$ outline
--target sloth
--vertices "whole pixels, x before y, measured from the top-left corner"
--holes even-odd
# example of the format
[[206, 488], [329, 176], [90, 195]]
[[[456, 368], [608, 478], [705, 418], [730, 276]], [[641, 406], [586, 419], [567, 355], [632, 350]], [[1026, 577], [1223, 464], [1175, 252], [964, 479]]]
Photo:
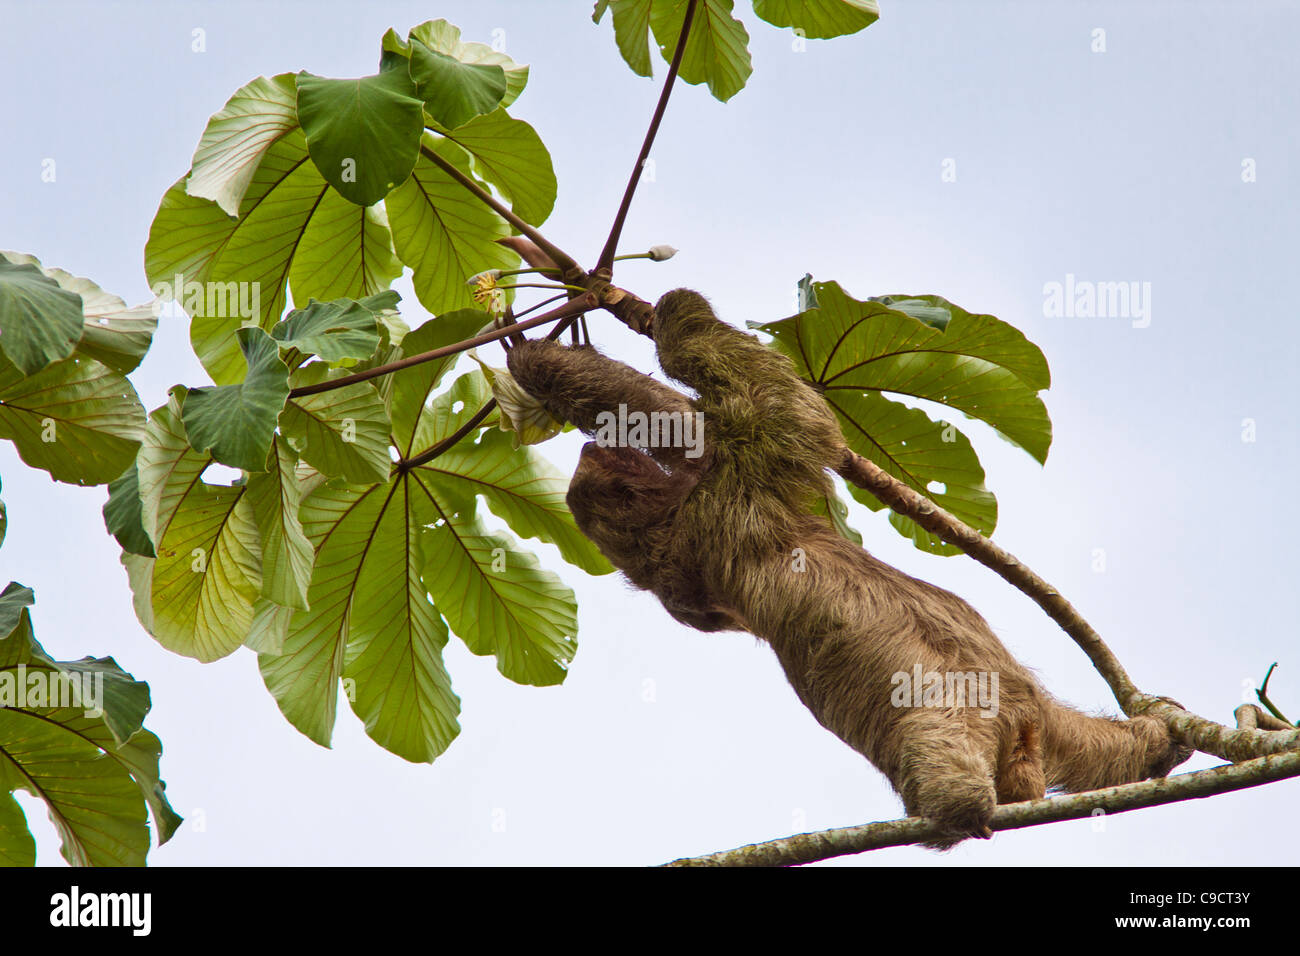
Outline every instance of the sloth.
[[[980, 615], [960, 597], [895, 569], [843, 537], [814, 508], [833, 491], [829, 475], [849, 453], [836, 419], [819, 392], [799, 378], [790, 359], [718, 319], [703, 295], [679, 288], [657, 302], [652, 330], [662, 372], [696, 392], [694, 399], [586, 346], [567, 347], [544, 339], [521, 342], [508, 352], [508, 369], [519, 385], [556, 417], [597, 436], [613, 414], [639, 414], [663, 424], [701, 413], [705, 440], [693, 457], [679, 443], [648, 441], [645, 448], [591, 441], [585, 445], [566, 497], [578, 527], [635, 587], [653, 592], [673, 618], [700, 631], [745, 630], [770, 645], [795, 693], [822, 725], [864, 756], [888, 778], [910, 815], [926, 817], [937, 826], [928, 846], [944, 850], [969, 837], [988, 838], [995, 805], [1044, 797], [1046, 790], [1083, 791], [1164, 775], [1190, 755], [1156, 718], [1113, 719], [1086, 715], [1055, 700], [1009, 652]], [[965, 693], [975, 676], [996, 698]], [[898, 692], [924, 674], [925, 691]]]

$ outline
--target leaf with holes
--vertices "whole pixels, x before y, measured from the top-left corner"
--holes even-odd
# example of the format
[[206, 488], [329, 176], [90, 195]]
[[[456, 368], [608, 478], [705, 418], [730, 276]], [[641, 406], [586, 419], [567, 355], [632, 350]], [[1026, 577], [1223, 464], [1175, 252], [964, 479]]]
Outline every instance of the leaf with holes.
[[[991, 533], [997, 521], [996, 500], [984, 485], [984, 472], [967, 438], [951, 424], [883, 396], [888, 392], [946, 405], [989, 424], [1042, 462], [1052, 439], [1050, 421], [1037, 391], [1050, 381], [1041, 351], [1013, 328], [991, 316], [971, 314], [937, 296], [893, 296], [858, 302], [833, 283], [812, 283], [809, 291], [816, 306], [794, 317], [756, 326], [774, 336], [775, 344], [822, 393], [836, 413], [850, 447], [984, 533]], [[949, 554], [957, 551], [902, 516], [891, 516], [891, 522], [924, 550]], [[849, 493], [870, 507], [880, 508], [877, 499], [853, 487]]]
[[[392, 423], [392, 437], [403, 458], [409, 458], [428, 447], [413, 444], [429, 411], [428, 400], [446, 373], [456, 364], [459, 355], [452, 355], [420, 363], [391, 375], [386, 400]], [[475, 335], [483, 324], [484, 314], [476, 309], [463, 309], [439, 316], [426, 322], [404, 338], [400, 352], [389, 359], [414, 356], [465, 340]]]

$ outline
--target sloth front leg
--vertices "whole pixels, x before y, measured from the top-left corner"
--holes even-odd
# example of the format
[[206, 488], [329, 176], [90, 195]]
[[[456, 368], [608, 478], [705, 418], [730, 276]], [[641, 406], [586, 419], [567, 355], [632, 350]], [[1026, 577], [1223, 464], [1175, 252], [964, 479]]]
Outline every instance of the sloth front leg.
[[[507, 353], [507, 362], [510, 373], [521, 387], [540, 402], [554, 417], [570, 422], [586, 434], [595, 435], [601, 426], [600, 417], [604, 412], [618, 416], [622, 405], [625, 413], [649, 416], [653, 413], [665, 413], [682, 421], [694, 414], [694, 406], [686, 396], [625, 364], [609, 358], [590, 346], [567, 347], [552, 341], [535, 339], [520, 343]], [[646, 450], [665, 466], [676, 467], [686, 464], [684, 448], [669, 444], [653, 444]]]

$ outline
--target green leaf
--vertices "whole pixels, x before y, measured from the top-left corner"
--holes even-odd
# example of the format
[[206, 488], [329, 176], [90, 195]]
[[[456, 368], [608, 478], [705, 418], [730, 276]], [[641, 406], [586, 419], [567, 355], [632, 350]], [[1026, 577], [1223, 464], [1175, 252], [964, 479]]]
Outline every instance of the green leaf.
[[260, 536], [245, 486], [210, 485], [200, 479], [212, 459], [191, 449], [182, 421], [183, 388], [175, 388], [167, 404], [152, 413], [137, 462], [144, 529], [155, 544], [157, 560], [124, 555], [140, 623], [166, 648], [202, 661], [217, 660], [239, 648], [251, 628], [254, 604], [262, 590]]
[[538, 134], [528, 123], [511, 117], [504, 109], [500, 108], [480, 116], [445, 134], [472, 156], [474, 173], [497, 189], [509, 202], [514, 213], [533, 225], [540, 225], [550, 215], [556, 199], [557, 185], [550, 155]]
[[25, 815], [11, 793], [0, 793], [0, 867], [35, 866], [36, 848], [34, 839], [27, 827]]
[[[749, 38], [743, 24], [732, 15], [733, 0], [699, 0], [679, 72], [681, 79], [690, 84], [706, 83], [715, 98], [725, 102], [742, 89], [753, 69], [747, 47]], [[683, 23], [688, 0], [655, 0], [650, 15], [650, 24], [662, 55], [667, 63], [671, 61]]]
[[[371, 382], [361, 382], [310, 395], [300, 396], [288, 400], [280, 417], [280, 428], [295, 450], [311, 465], [327, 477], [340, 476], [352, 484], [367, 484], [387, 480], [392, 464], [388, 449], [390, 425], [383, 401]], [[332, 372], [322, 363], [314, 362], [293, 373], [293, 386], [299, 387], [342, 376], [344, 372]]]
[[941, 403], [986, 422], [1041, 462], [1045, 460], [1051, 439], [1051, 427], [1044, 405], [1034, 392], [1046, 384], [1047, 375], [1040, 351], [1015, 330], [991, 317], [974, 315], [957, 310], [943, 331], [878, 302], [855, 300], [833, 283], [814, 283], [820, 308], [760, 327], [774, 335], [778, 347], [792, 357], [799, 368], [831, 398], [835, 392], [888, 391]]
[[[417, 425], [412, 447], [421, 454], [449, 437], [476, 415], [492, 398], [491, 388], [482, 372], [475, 370], [458, 377], [448, 390], [436, 396], [423, 411]], [[479, 424], [482, 429], [498, 423], [496, 410]]]
[[504, 70], [506, 81], [506, 92], [499, 105], [506, 108], [516, 100], [526, 84], [529, 71], [528, 65], [517, 64], [508, 56], [483, 43], [461, 41], [459, 28], [442, 19], [423, 22], [409, 31], [407, 40], [402, 40], [391, 28], [382, 38], [382, 48], [392, 68], [391, 57], [401, 57], [410, 62], [413, 42], [417, 41], [432, 51], [448, 55], [465, 64], [497, 65]]
[[139, 365], [150, 346], [157, 323], [152, 302], [129, 308], [121, 298], [106, 292], [91, 280], [72, 275], [61, 269], [43, 267], [35, 257], [18, 253], [0, 252], [0, 258], [16, 264], [31, 264], [66, 291], [80, 296], [84, 323], [76, 351], [124, 374], [132, 371]]
[[1013, 326], [990, 315], [969, 313], [938, 295], [888, 295], [869, 299], [910, 315], [931, 326], [945, 332], [944, 340], [948, 351], [975, 354], [1014, 373], [1030, 388], [1040, 390], [1050, 387], [1050, 372], [1043, 352]]
[[[428, 410], [428, 400], [446, 372], [456, 364], [458, 354], [417, 364], [389, 376], [391, 386], [386, 399], [392, 425], [392, 438], [404, 458], [411, 458], [418, 449], [414, 443], [423, 418]], [[422, 354], [473, 337], [483, 325], [484, 315], [480, 310], [470, 308], [448, 313], [427, 321], [404, 338], [400, 353], [389, 360]]]
[[296, 76], [286, 72], [270, 78], [258, 77], [236, 91], [222, 108], [209, 119], [193, 157], [191, 171], [185, 182], [185, 190], [190, 196], [212, 200], [231, 217], [238, 216], [241, 203], [263, 157], [273, 142], [288, 131], [298, 127]]
[[460, 518], [449, 508], [453, 503], [434, 491], [420, 506], [429, 526], [421, 537], [424, 571], [422, 579], [429, 593], [457, 636], [477, 655], [495, 654], [500, 672], [517, 683], [544, 686], [562, 683], [576, 650], [576, 602], [572, 591], [553, 573], [540, 567], [536, 557], [523, 549], [508, 534], [491, 532], [476, 518]]
[[43, 274], [39, 267], [30, 263], [18, 264], [0, 256], [0, 352], [24, 374], [31, 375], [51, 364], [70, 356], [81, 338], [84, 321], [80, 296], [59, 287], [57, 282]]
[[[166, 800], [158, 766], [161, 745], [156, 737], [141, 726], [150, 705], [148, 687], [123, 671], [111, 658], [53, 662], [34, 639], [28, 610], [22, 610], [14, 626], [0, 637], [0, 787], [25, 789], [45, 802], [61, 843], [62, 856], [72, 865], [143, 865], [149, 844], [147, 812], [152, 810], [160, 844], [169, 840], [181, 822]], [[0, 793], [0, 862], [23, 865], [34, 864], [34, 848], [21, 811], [8, 793]], [[11, 600], [24, 589], [11, 584], [0, 601]]]
[[[511, 233], [505, 222], [437, 166], [422, 156], [411, 177], [388, 196], [385, 203], [392, 228], [393, 241], [400, 259], [414, 269], [413, 281], [420, 303], [434, 315], [475, 305], [466, 279], [489, 268], [512, 269], [518, 264], [518, 256], [495, 241]], [[431, 134], [427, 145], [467, 175], [471, 174], [468, 157], [464, 150], [447, 140], [434, 140]]]
[[501, 105], [507, 90], [505, 71], [500, 65], [464, 63], [454, 57], [431, 49], [418, 40], [412, 40], [409, 74], [416, 87], [417, 95], [424, 100], [424, 107], [436, 122], [449, 129], [459, 127], [475, 117], [491, 112]]
[[262, 558], [262, 597], [282, 607], [304, 609], [308, 606], [306, 597], [314, 557], [312, 548], [304, 533], [299, 516], [303, 487], [295, 472], [297, 457], [288, 447], [283, 438], [277, 436], [272, 445], [265, 471], [248, 476], [248, 492], [260, 537]]
[[152, 287], [160, 299], [177, 301], [191, 318], [190, 337], [195, 353], [218, 386], [243, 382], [247, 369], [235, 332], [248, 320], [267, 330], [279, 319], [286, 302], [285, 289], [292, 257], [301, 238], [301, 226], [328, 188], [308, 160], [301, 131], [291, 131], [270, 145], [243, 197], [242, 219], [231, 219], [215, 202], [187, 195], [180, 180], [165, 194], [153, 222], [146, 248], [146, 272]]
[[367, 733], [386, 748], [411, 761], [430, 761], [443, 751], [458, 732], [459, 701], [453, 692], [440, 655], [448, 634], [420, 585], [416, 539], [420, 529], [410, 518], [409, 483], [400, 476], [391, 483], [363, 489], [332, 483], [317, 488], [302, 505], [303, 525], [317, 552], [308, 598], [311, 610], [294, 612], [280, 655], [263, 654], [258, 658], [264, 680], [288, 720], [311, 739], [328, 747], [334, 723], [339, 681], [344, 676], [354, 679], [353, 708], [366, 722]]
[[[849, 297], [836, 283], [813, 283], [808, 290], [817, 306], [791, 318], [757, 327], [774, 335], [776, 346], [792, 358], [800, 372], [817, 386], [838, 417], [849, 447], [985, 534], [993, 533], [997, 518], [997, 502], [984, 483], [985, 474], [968, 439], [955, 426], [883, 396], [884, 391], [945, 404], [989, 423], [1043, 461], [1050, 443], [1050, 422], [1036, 391], [1050, 381], [1041, 352], [1018, 331], [991, 316], [970, 314], [937, 296], [888, 297], [860, 302]], [[890, 522], [922, 550], [953, 555], [959, 551], [905, 518], [891, 513]], [[875, 511], [883, 507], [875, 497], [852, 486], [849, 494]]]
[[140, 497], [136, 462], [132, 461], [123, 474], [108, 484], [109, 498], [102, 509], [105, 525], [109, 533], [115, 537], [124, 551], [150, 558], [156, 557], [154, 546], [142, 524], [142, 505]]
[[556, 545], [566, 561], [594, 575], [609, 573], [614, 569], [595, 546], [577, 528], [565, 502], [569, 478], [529, 446], [515, 449], [508, 434], [498, 429], [485, 430], [478, 443], [460, 442], [434, 460], [417, 468], [417, 478], [422, 482], [427, 477], [442, 489], [446, 500], [471, 498], [482, 493], [493, 512], [505, 520], [513, 531], [521, 536], [538, 538]]
[[258, 654], [278, 655], [282, 653], [289, 626], [296, 609], [277, 604], [262, 597], [255, 605], [253, 621], [249, 633], [245, 639], [244, 645]]
[[387, 291], [360, 301], [349, 299], [338, 299], [331, 302], [322, 302], [312, 299], [305, 308], [292, 310], [285, 319], [274, 327], [270, 335], [284, 348], [295, 348], [301, 352], [316, 355], [328, 362], [336, 362], [349, 358], [358, 359], [370, 357], [379, 346], [380, 337], [377, 313], [395, 306], [400, 297], [396, 292]]
[[243, 381], [247, 369], [235, 334], [241, 326], [254, 323], [267, 332], [280, 320], [287, 301], [286, 292], [290, 282], [295, 301], [361, 298], [383, 291], [400, 271], [382, 211], [354, 205], [332, 190], [308, 157], [303, 131], [294, 128], [268, 145], [242, 198], [240, 219], [229, 218], [215, 202], [187, 195], [179, 181], [164, 197], [152, 225], [146, 251], [146, 270], [152, 287], [162, 299], [176, 299], [191, 317], [190, 337], [196, 353], [217, 385], [231, 385]]
[[184, 398], [183, 421], [192, 448], [201, 453], [209, 451], [216, 461], [251, 472], [264, 470], [276, 426], [289, 394], [288, 368], [280, 358], [277, 343], [260, 328], [246, 326], [236, 334], [248, 368], [247, 376], [243, 384], [191, 389]]
[[792, 27], [808, 38], [823, 39], [852, 34], [874, 23], [879, 17], [879, 9], [876, 0], [754, 0], [754, 12], [762, 19], [778, 27]]
[[599, 23], [607, 7], [613, 5], [612, 21], [617, 46], [625, 61], [637, 76], [650, 77], [653, 73], [648, 41], [652, 0], [619, 0], [613, 4], [598, 3], [593, 13], [593, 22]]
[[372, 294], [381, 294], [402, 272], [402, 264], [394, 252], [386, 214], [383, 205], [360, 208], [330, 189], [311, 212], [294, 255], [289, 280], [295, 302], [305, 302], [314, 297], [319, 300], [360, 299]]
[[18, 626], [25, 613], [25, 609], [33, 605], [35, 600], [34, 591], [30, 588], [11, 581], [0, 594], [0, 637], [10, 636]]
[[0, 438], [12, 439], [26, 464], [48, 471], [56, 480], [81, 485], [106, 483], [118, 477], [135, 457], [145, 427], [144, 410], [127, 378], [95, 360], [75, 355], [28, 376], [6, 360], [0, 359]]
[[[849, 446], [985, 535], [995, 530], [998, 511], [995, 496], [985, 486], [985, 473], [967, 437], [949, 422], [935, 422], [922, 411], [890, 400], [877, 393], [827, 392], [828, 403], [836, 413]], [[920, 549], [935, 554], [954, 555], [961, 551], [954, 545], [946, 544], [910, 519], [890, 511], [889, 522]], [[869, 491], [849, 485], [851, 496], [875, 511], [885, 507]]]
[[332, 79], [299, 72], [297, 79], [297, 113], [313, 162], [323, 178], [346, 199], [361, 206], [371, 206], [408, 177], [415, 162], [424, 125], [422, 103], [413, 90], [411, 78], [400, 71], [387, 71], [356, 79]]
[[861, 533], [848, 524], [848, 508], [844, 501], [835, 493], [831, 493], [815, 501], [814, 513], [825, 516], [840, 535], [847, 540], [859, 546], [864, 544]]
[[[423, 580], [431, 597], [458, 637], [476, 654], [495, 654], [500, 672], [520, 683], [547, 685], [561, 682], [576, 650], [576, 604], [572, 591], [509, 536], [489, 531], [476, 514], [476, 495], [483, 494], [495, 511], [521, 532], [557, 543], [565, 557], [596, 574], [604, 571], [603, 560], [584, 547], [560, 511], [558, 475], [526, 450], [516, 456], [501, 432], [486, 431], [476, 446], [464, 440], [425, 467], [406, 473], [419, 489], [413, 496], [417, 524], [422, 525]], [[449, 391], [438, 395], [421, 421], [417, 442], [422, 448], [442, 441], [473, 415], [489, 395], [482, 374], [477, 372], [460, 377]]]

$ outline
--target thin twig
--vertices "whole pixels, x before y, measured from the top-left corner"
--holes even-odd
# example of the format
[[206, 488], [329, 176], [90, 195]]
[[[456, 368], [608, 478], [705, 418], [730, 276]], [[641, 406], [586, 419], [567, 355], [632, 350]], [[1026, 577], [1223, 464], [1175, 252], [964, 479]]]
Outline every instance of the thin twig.
[[548, 312], [534, 318], [485, 333], [475, 337], [346, 376], [292, 389], [289, 394], [290, 399], [344, 387], [395, 372], [419, 364], [454, 354], [513, 335], [548, 322], [569, 318], [595, 307], [595, 296], [590, 293], [586, 293]]
[[1268, 695], [1268, 686], [1272, 675], [1277, 666], [1275, 661], [1269, 668], [1261, 685], [1256, 692], [1257, 697], [1260, 701], [1277, 720], [1289, 727], [1295, 726], [1270, 699]]
[[684, 53], [698, 0], [689, 0], [677, 44], [659, 99], [628, 182], [608, 238], [595, 267], [594, 273], [605, 277], [611, 275], [618, 242], [645, 163], [648, 158], [677, 76]]
[[470, 419], [455, 432], [437, 443], [427, 450], [411, 458], [397, 463], [399, 473], [413, 469], [434, 460], [476, 429], [497, 405], [496, 398], [491, 398]]
[[[989, 825], [993, 831], [1017, 829], [1065, 820], [1116, 813], [1192, 799], [1197, 799], [1300, 776], [1300, 751], [1263, 757], [1246, 762], [1081, 793], [998, 806]], [[916, 844], [940, 835], [938, 826], [925, 818], [911, 817], [853, 827], [805, 833], [716, 853], [673, 861], [668, 866], [780, 866], [795, 865], [892, 846]]]

